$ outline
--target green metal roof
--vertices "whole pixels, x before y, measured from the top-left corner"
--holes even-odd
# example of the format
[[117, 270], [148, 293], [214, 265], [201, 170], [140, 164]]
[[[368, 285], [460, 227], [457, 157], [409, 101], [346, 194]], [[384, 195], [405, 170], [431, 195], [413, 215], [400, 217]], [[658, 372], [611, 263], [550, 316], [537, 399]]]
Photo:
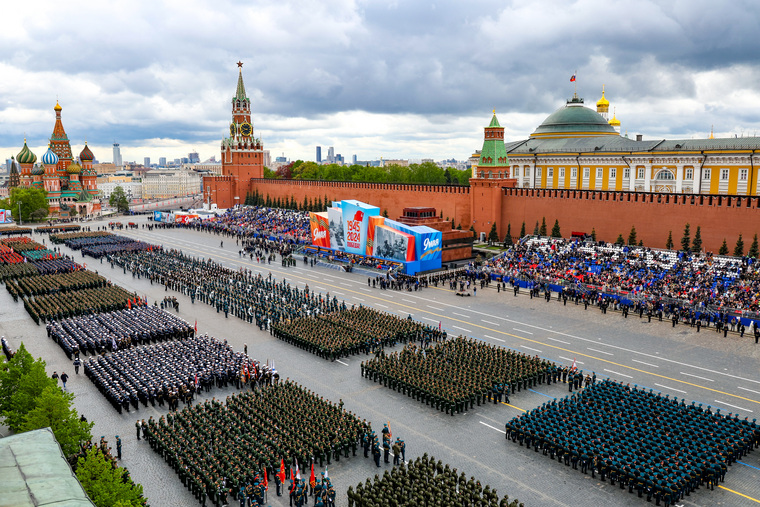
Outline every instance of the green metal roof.
[[1, 438], [0, 439], [0, 482], [2, 489], [0, 496], [0, 505], [7, 506], [93, 507], [94, 503], [90, 500], [68, 464], [50, 428], [46, 428]]
[[760, 137], [743, 137], [741, 138], [703, 139], [673, 140], [666, 140], [659, 144], [654, 151], [711, 151], [716, 150], [723, 151], [760, 149]]
[[583, 106], [583, 100], [575, 98], [567, 102], [567, 105], [557, 110], [546, 118], [542, 124], [535, 130], [531, 136], [572, 134], [577, 132], [590, 133], [598, 133], [599, 135], [612, 134], [617, 134], [616, 130], [598, 113], [589, 108]]
[[494, 112], [490, 125], [489, 123], [489, 127], [501, 127], [495, 114]]
[[[503, 138], [499, 139], [489, 138], [485, 137], [483, 145], [478, 163], [478, 167], [503, 167], [509, 165], [508, 158]], [[501, 128], [495, 115], [495, 113], [488, 128]]]

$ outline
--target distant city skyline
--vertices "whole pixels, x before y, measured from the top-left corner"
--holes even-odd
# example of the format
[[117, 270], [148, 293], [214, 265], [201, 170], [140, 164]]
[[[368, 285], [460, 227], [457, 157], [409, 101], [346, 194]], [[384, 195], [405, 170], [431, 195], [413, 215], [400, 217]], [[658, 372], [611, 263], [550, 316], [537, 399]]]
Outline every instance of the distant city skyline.
[[[123, 160], [182, 158], [190, 152], [218, 155], [222, 138], [229, 130], [230, 98], [234, 95], [238, 60], [242, 61], [248, 94], [251, 98], [255, 132], [269, 151], [292, 159], [315, 160], [314, 145], [335, 146], [345, 159], [411, 158], [466, 158], [480, 146], [483, 130], [495, 108], [508, 141], [524, 139], [575, 91], [569, 76], [576, 74], [579, 94], [592, 109], [604, 85], [623, 134], [643, 134], [645, 139], [705, 138], [713, 127], [716, 137], [750, 136], [760, 130], [760, 66], [756, 57], [754, 20], [760, 17], [760, 4], [748, 0], [678, 3], [644, 0], [635, 4], [593, 0], [551, 0], [520, 4], [481, 0], [424, 4], [418, 2], [380, 3], [328, 0], [305, 9], [298, 3], [257, 0], [246, 4], [192, 0], [179, 13], [173, 5], [139, 0], [120, 6], [117, 17], [107, 5], [79, 0], [63, 3], [44, 0], [9, 4], [4, 13], [15, 22], [1, 34], [0, 156], [16, 155], [27, 138], [30, 148], [40, 157], [52, 131], [56, 98], [63, 108], [63, 121], [73, 146], [81, 148], [86, 140], [98, 160], [109, 161], [114, 138], [120, 143]], [[65, 27], [88, 26], [73, 38]], [[231, 44], [229, 34], [248, 34]], [[133, 36], [137, 26], [144, 35], [137, 42]], [[204, 27], [201, 36], [187, 27]]]

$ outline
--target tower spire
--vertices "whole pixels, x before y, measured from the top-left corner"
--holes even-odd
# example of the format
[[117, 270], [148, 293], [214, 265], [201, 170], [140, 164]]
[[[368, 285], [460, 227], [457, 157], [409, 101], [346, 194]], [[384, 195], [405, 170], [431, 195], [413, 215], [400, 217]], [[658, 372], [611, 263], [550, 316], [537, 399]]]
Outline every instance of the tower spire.
[[237, 64], [239, 68], [239, 75], [236, 92], [235, 98], [240, 100], [247, 99], [246, 95], [243, 80], [242, 73], [242, 69], [243, 63], [239, 61]]

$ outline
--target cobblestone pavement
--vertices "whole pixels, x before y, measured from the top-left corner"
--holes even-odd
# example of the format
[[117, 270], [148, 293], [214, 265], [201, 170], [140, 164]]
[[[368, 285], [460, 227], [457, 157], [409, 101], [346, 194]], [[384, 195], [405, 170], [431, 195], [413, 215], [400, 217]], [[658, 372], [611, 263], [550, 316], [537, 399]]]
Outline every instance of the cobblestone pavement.
[[[671, 394], [755, 419], [760, 411], [760, 347], [748, 338], [724, 337], [710, 330], [702, 330], [643, 320], [610, 312], [604, 316], [596, 309], [535, 299], [493, 289], [479, 290], [476, 297], [459, 298], [446, 289], [432, 287], [419, 292], [397, 292], [368, 288], [366, 276], [303, 266], [283, 268], [278, 261], [268, 266], [240, 258], [233, 239], [187, 230], [135, 230], [119, 232], [202, 257], [211, 257], [234, 269], [243, 266], [325, 293], [355, 304], [363, 304], [435, 325], [441, 324], [451, 334], [463, 334], [566, 364], [576, 360], [581, 369]], [[377, 432], [389, 420], [394, 434], [407, 441], [407, 460], [426, 452], [529, 506], [556, 506], [572, 504], [615, 506], [643, 505], [646, 501], [505, 440], [504, 423], [509, 419], [550, 399], [568, 394], [565, 384], [555, 384], [515, 394], [512, 406], [487, 404], [459, 416], [448, 416], [360, 376], [361, 355], [330, 362], [293, 347], [236, 318], [228, 318], [206, 305], [160, 287], [62, 246], [62, 250], [121, 286], [147, 297], [150, 303], [171, 294], [180, 300], [179, 315], [192, 324], [197, 320], [199, 332], [226, 339], [239, 351], [247, 343], [250, 356], [260, 360], [274, 359], [283, 378], [290, 378], [334, 401], [344, 400], [345, 408], [372, 422]], [[145, 408], [119, 415], [81, 372], [77, 377], [63, 351], [46, 337], [44, 326], [36, 326], [23, 308], [2, 289], [0, 293], [0, 331], [16, 348], [22, 339], [32, 354], [46, 359], [48, 370], [66, 371], [71, 377], [67, 388], [76, 394], [75, 407], [95, 423], [94, 438], [122, 436], [124, 464], [143, 488], [151, 506], [199, 505], [165, 462], [135, 437], [135, 420], [164, 415], [165, 408]], [[736, 493], [760, 499], [760, 452], [755, 452], [730, 469], [722, 488], [698, 491], [681, 502], [684, 506], [753, 505], [757, 503]], [[383, 464], [379, 468], [359, 454], [329, 465], [329, 472], [338, 493], [338, 506], [346, 506], [345, 489], [391, 467]], [[288, 506], [287, 497], [277, 498], [271, 482], [269, 506]], [[208, 395], [220, 399], [234, 391], [213, 389]], [[125, 217], [122, 221], [146, 222]], [[40, 242], [46, 235], [33, 237]]]

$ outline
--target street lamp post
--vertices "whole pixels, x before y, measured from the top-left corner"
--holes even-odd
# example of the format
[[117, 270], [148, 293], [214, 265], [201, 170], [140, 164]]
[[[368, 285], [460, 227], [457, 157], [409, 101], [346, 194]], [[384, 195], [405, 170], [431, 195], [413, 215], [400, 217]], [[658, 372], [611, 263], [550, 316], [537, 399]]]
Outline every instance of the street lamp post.
[[21, 202], [18, 202], [19, 220], [19, 225], [22, 225], [21, 212]]

